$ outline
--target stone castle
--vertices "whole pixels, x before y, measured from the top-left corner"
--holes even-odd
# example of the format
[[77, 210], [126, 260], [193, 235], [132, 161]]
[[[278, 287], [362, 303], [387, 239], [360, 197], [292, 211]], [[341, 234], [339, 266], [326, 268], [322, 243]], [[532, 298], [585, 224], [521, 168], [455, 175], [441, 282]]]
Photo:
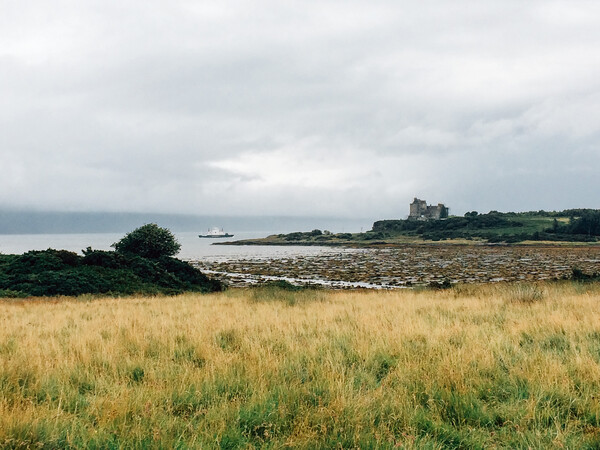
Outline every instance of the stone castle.
[[410, 205], [410, 212], [408, 218], [410, 220], [438, 220], [443, 219], [448, 217], [448, 208], [444, 204], [440, 203], [436, 206], [432, 205], [427, 205], [427, 202], [425, 200], [421, 200], [415, 197], [413, 201]]

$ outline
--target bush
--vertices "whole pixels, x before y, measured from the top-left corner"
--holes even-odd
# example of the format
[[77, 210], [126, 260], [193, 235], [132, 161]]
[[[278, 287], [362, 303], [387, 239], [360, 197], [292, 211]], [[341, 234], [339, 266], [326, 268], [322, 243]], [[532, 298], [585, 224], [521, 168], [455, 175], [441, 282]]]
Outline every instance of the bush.
[[[120, 251], [106, 251], [94, 250], [90, 247], [83, 251], [83, 257], [69, 251], [49, 249], [42, 251], [31, 251], [21, 255], [0, 255], [0, 296], [7, 297], [42, 296], [96, 294], [177, 294], [185, 291], [204, 292], [222, 291], [224, 287], [221, 282], [209, 278], [199, 270], [185, 262], [168, 256], [180, 247], [169, 231], [150, 224], [140, 228], [127, 235], [115, 245]], [[152, 241], [152, 237], [157, 237], [156, 243]]]
[[117, 243], [111, 244], [116, 252], [122, 254], [134, 254], [146, 258], [154, 259], [166, 256], [173, 256], [178, 253], [181, 247], [169, 229], [162, 228], [152, 223], [144, 225], [129, 233]]
[[52, 251], [44, 251], [15, 256], [11, 262], [0, 269], [0, 291], [3, 297], [24, 296], [42, 296], [96, 294], [114, 293], [128, 295], [137, 293], [146, 294], [176, 294], [186, 291], [205, 292], [223, 291], [223, 285], [217, 280], [210, 279], [200, 271], [187, 263], [173, 258], [149, 259], [134, 255], [119, 255], [114, 252], [92, 251], [81, 257], [77, 256], [79, 262], [73, 266], [62, 264]]
[[19, 291], [8, 290], [4, 290], [0, 289], [0, 298], [26, 298], [27, 294], [24, 293]]
[[123, 264], [123, 257], [115, 252], [97, 250], [93, 250], [89, 247], [83, 251], [84, 255], [82, 262], [83, 265], [99, 266], [107, 268], [120, 268]]
[[571, 277], [565, 277], [574, 281], [585, 282], [600, 281], [600, 273], [584, 273], [581, 269], [574, 267], [570, 276]]
[[435, 290], [442, 290], [451, 288], [453, 286], [451, 282], [449, 280], [445, 279], [440, 282], [435, 281], [431, 281], [428, 285], [428, 288]]
[[29, 251], [18, 257], [11, 259], [5, 267], [6, 274], [27, 273], [39, 273], [53, 270], [55, 271], [78, 265], [78, 256], [74, 253], [63, 251], [59, 251], [51, 249], [40, 251]]
[[285, 239], [288, 241], [297, 241], [301, 240], [305, 237], [303, 232], [294, 232], [286, 235], [285, 234]]

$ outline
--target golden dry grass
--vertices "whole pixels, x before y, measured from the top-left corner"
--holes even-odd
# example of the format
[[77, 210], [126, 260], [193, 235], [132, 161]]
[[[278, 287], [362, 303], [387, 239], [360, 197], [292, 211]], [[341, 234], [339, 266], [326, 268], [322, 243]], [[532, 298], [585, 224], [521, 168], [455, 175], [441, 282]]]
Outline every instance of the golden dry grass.
[[290, 447], [428, 448], [539, 447], [596, 447], [600, 445], [600, 292], [597, 285], [550, 284], [461, 286], [446, 291], [342, 292], [306, 291], [294, 292], [272, 289], [231, 290], [223, 294], [148, 298], [89, 298], [0, 302], [0, 447], [156, 448], [187, 447], [207, 448]]

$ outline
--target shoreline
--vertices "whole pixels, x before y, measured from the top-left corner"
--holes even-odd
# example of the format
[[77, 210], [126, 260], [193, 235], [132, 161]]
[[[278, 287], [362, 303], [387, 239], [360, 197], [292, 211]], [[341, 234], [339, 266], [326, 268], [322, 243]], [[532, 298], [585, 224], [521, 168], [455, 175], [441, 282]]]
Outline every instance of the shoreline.
[[257, 246], [308, 247], [324, 247], [368, 249], [419, 247], [515, 247], [540, 248], [600, 248], [600, 242], [564, 241], [524, 241], [516, 243], [508, 243], [502, 242], [498, 243], [478, 241], [458, 240], [430, 241], [393, 242], [385, 241], [378, 241], [366, 243], [353, 241], [343, 241], [339, 242], [325, 241], [292, 241], [276, 240], [267, 238], [252, 239], [224, 242], [215, 242], [210, 244], [217, 246]]

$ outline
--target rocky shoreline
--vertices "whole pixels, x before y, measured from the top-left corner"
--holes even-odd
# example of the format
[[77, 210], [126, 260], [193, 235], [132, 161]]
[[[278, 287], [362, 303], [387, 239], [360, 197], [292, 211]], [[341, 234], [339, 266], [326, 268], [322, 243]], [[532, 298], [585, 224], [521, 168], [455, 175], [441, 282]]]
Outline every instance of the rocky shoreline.
[[286, 280], [296, 284], [315, 284], [335, 288], [369, 288], [390, 289], [415, 286], [423, 286], [446, 281], [452, 283], [481, 283], [507, 281], [534, 281], [554, 279], [569, 276], [575, 267], [589, 273], [600, 272], [600, 246], [567, 247], [555, 246], [500, 246], [404, 245], [399, 248], [344, 248], [337, 252], [316, 256], [299, 256], [279, 258], [262, 258], [231, 260], [201, 260], [191, 262], [197, 267], [215, 276], [233, 286], [244, 286], [279, 279]]

